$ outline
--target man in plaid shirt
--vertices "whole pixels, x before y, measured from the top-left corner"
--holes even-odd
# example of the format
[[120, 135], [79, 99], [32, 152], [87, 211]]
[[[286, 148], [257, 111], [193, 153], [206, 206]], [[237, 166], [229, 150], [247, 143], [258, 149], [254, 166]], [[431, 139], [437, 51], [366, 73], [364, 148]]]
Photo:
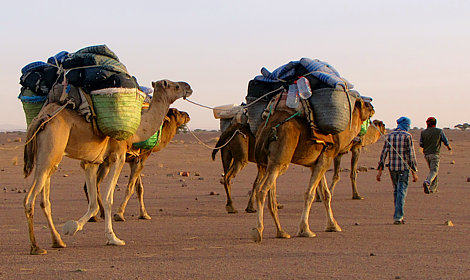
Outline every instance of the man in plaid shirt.
[[401, 117], [397, 121], [398, 126], [395, 130], [387, 135], [381, 154], [378, 168], [377, 181], [381, 181], [381, 177], [387, 157], [389, 157], [388, 166], [394, 189], [394, 197], [395, 209], [393, 219], [394, 217], [394, 224], [404, 224], [403, 215], [404, 217], [404, 205], [407, 192], [410, 170], [413, 177], [413, 182], [418, 181], [417, 170], [417, 166], [415, 152], [412, 137], [409, 131], [411, 122], [409, 118], [405, 117]]

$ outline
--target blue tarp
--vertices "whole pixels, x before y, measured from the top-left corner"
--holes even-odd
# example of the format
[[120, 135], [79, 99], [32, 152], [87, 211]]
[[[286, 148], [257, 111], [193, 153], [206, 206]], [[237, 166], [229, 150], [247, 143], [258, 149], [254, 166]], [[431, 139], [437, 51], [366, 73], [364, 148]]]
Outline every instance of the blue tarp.
[[255, 76], [254, 80], [265, 82], [276, 82], [288, 80], [296, 77], [296, 68], [299, 64], [305, 68], [309, 73], [323, 82], [328, 85], [334, 88], [338, 86], [349, 89], [353, 89], [353, 85], [345, 79], [341, 77], [338, 71], [332, 66], [325, 62], [319, 60], [317, 59], [303, 58], [298, 61], [292, 61], [278, 68], [271, 72], [264, 67], [260, 70], [262, 75]]

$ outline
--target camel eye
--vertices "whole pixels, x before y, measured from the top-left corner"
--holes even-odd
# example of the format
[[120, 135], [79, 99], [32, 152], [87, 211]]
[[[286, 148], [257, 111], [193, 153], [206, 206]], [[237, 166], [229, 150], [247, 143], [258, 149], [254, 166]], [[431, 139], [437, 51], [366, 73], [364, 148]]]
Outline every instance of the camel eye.
[[176, 89], [179, 89], [181, 87], [178, 85], [176, 85]]

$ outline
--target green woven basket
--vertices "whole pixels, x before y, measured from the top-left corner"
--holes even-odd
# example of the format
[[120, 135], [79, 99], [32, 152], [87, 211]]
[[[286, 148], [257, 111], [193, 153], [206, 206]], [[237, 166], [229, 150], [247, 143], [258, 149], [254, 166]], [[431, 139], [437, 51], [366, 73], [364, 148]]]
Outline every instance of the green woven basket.
[[28, 88], [22, 87], [21, 90], [20, 95], [17, 97], [21, 100], [27, 124], [28, 127], [32, 120], [32, 119], [36, 117], [39, 113], [43, 106], [47, 98], [46, 96], [39, 96], [37, 95], [32, 91]]
[[117, 140], [125, 140], [134, 134], [137, 130], [140, 124], [141, 116], [141, 110], [144, 99], [143, 95], [140, 94], [137, 89], [115, 88], [110, 88], [106, 89], [98, 90], [90, 92], [93, 102], [93, 106], [97, 116], [97, 123], [100, 130], [103, 134], [111, 137]]
[[44, 102], [33, 102], [35, 103], [29, 102], [22, 102], [23, 108], [25, 114], [27, 126], [31, 123], [32, 119], [38, 115], [40, 111], [43, 106]]

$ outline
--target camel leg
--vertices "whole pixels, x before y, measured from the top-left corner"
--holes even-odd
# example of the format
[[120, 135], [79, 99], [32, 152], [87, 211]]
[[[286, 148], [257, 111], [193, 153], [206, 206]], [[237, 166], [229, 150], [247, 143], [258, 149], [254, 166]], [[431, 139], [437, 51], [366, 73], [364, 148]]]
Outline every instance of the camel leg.
[[221, 154], [222, 162], [224, 170], [224, 174], [223, 183], [227, 198], [226, 207], [227, 213], [238, 213], [238, 212], [233, 205], [233, 202], [231, 194], [231, 181], [243, 168], [246, 164], [241, 161], [234, 158], [231, 152], [224, 149], [222, 149]]
[[334, 193], [334, 191], [337, 184], [340, 180], [340, 170], [341, 160], [343, 155], [337, 155], [334, 159], [334, 173], [332, 178], [332, 182], [330, 187], [329, 190], [332, 196]]
[[326, 231], [329, 232], [337, 232], [342, 231], [340, 227], [336, 221], [333, 215], [331, 204], [332, 196], [329, 189], [327, 185], [326, 176], [323, 176], [322, 180], [320, 182], [319, 192], [321, 192], [326, 210], [327, 220], [327, 224]]
[[277, 238], [281, 238], [288, 239], [292, 237], [288, 234], [288, 233], [283, 230], [282, 229], [279, 219], [278, 214], [278, 207], [276, 197], [276, 183], [274, 182], [272, 187], [271, 188], [268, 193], [268, 204], [270, 212], [274, 220], [276, 227], [277, 231], [276, 236]]
[[263, 219], [264, 211], [264, 206], [267, 194], [270, 189], [277, 178], [279, 173], [279, 167], [268, 167], [266, 173], [260, 180], [259, 185], [257, 185], [256, 190], [257, 212], [257, 227], [252, 229], [253, 240], [258, 243], [262, 241], [262, 235], [264, 228], [264, 223]]
[[46, 181], [45, 185], [42, 191], [42, 201], [40, 205], [43, 211], [48, 223], [48, 225], [51, 231], [52, 239], [52, 248], [64, 248], [67, 246], [66, 245], [62, 240], [59, 233], [57, 231], [53, 222], [51, 211], [50, 194], [50, 176]]
[[358, 149], [352, 149], [351, 166], [351, 170], [350, 177], [352, 185], [352, 199], [360, 200], [364, 199], [363, 197], [359, 195], [357, 188], [357, 182], [356, 184], [357, 174], [358, 173], [357, 169], [359, 157], [361, 152], [361, 148], [356, 148]]
[[315, 196], [316, 190], [320, 181], [323, 177], [325, 173], [331, 162], [331, 157], [329, 160], [323, 153], [320, 156], [316, 163], [314, 167], [312, 167], [312, 172], [308, 188], [304, 195], [304, 205], [300, 223], [299, 226], [298, 236], [303, 237], [314, 237], [317, 235], [310, 230], [308, 221], [311, 207], [313, 200]]
[[144, 191], [142, 179], [140, 173], [139, 175], [136, 184], [136, 190], [140, 206], [140, 212], [139, 219], [149, 220], [152, 218], [151, 217], [147, 212], [144, 203], [143, 197]]
[[[97, 190], [97, 197], [100, 214], [100, 218], [104, 220], [104, 209], [101, 197], [100, 190], [100, 185], [101, 183], [107, 175], [109, 171], [107, 164], [101, 164], [98, 170], [97, 183], [96, 182]], [[88, 222], [96, 222], [100, 219], [95, 215], [90, 218]], [[88, 203], [89, 201], [86, 182], [84, 185], [84, 190], [87, 200]], [[83, 166], [84, 162], [82, 162]]]
[[46, 170], [39, 170], [39, 166], [36, 167], [35, 177], [31, 186], [24, 200], [24, 204], [25, 214], [27, 219], [30, 241], [31, 242], [30, 253], [32, 255], [39, 255], [46, 254], [47, 251], [39, 247], [35, 238], [34, 229], [34, 213], [35, 201], [37, 196], [41, 191], [45, 184], [48, 179], [50, 173]]
[[73, 236], [77, 232], [83, 229], [84, 225], [88, 222], [90, 218], [98, 213], [99, 209], [97, 199], [97, 175], [99, 167], [99, 164], [89, 163], [82, 162], [82, 166], [85, 171], [87, 189], [89, 196], [89, 202], [87, 211], [78, 221], [70, 220], [64, 224], [63, 229], [64, 234]]
[[256, 188], [259, 183], [261, 177], [262, 178], [264, 175], [263, 170], [258, 169], [258, 172], [252, 187], [252, 191], [251, 191], [249, 200], [247, 206], [245, 210], [248, 213], [255, 213], [257, 212], [253, 205], [254, 205], [255, 201], [256, 192]]
[[113, 196], [115, 187], [120, 173], [122, 169], [125, 162], [125, 152], [124, 150], [121, 154], [113, 153], [109, 156], [111, 162], [109, 174], [111, 178], [106, 186], [104, 206], [105, 214], [105, 235], [107, 239], [107, 245], [125, 245], [125, 242], [117, 237], [113, 231], [111, 214], [113, 203]]
[[117, 211], [114, 215], [114, 220], [117, 221], [125, 221], [124, 215], [125, 209], [129, 200], [134, 193], [135, 189], [136, 182], [140, 175], [140, 173], [143, 167], [142, 162], [139, 158], [137, 158], [130, 162], [131, 172], [130, 172], [128, 184], [126, 190], [125, 196], [120, 206]]

